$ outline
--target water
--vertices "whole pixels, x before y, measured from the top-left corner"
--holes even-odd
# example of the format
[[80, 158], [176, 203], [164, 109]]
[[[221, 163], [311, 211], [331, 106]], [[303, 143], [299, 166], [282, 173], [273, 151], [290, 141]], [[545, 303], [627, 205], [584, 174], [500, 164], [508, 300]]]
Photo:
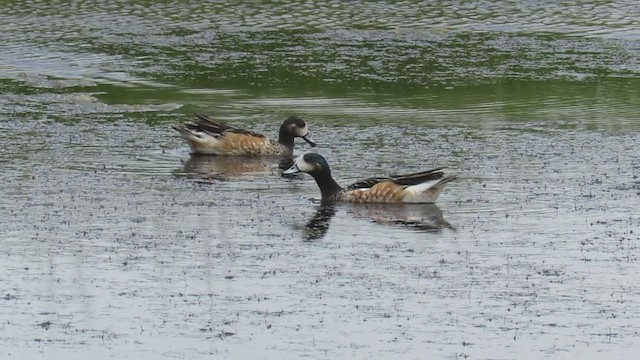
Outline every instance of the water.
[[[55, 2], [21, 1], [0, 5], [0, 242], [0, 358], [412, 358], [591, 358], [633, 356], [639, 344], [638, 277], [640, 162], [636, 154], [640, 135], [640, 39], [638, 6], [631, 1], [572, 3], [416, 2], [289, 2], [285, 4], [207, 4], [80, 2], [62, 5]], [[415, 171], [445, 165], [459, 173], [461, 179], [448, 185], [436, 205], [394, 206], [339, 204], [333, 207], [320, 207], [318, 188], [308, 175], [282, 179], [277, 159], [230, 159], [189, 156], [187, 145], [169, 125], [191, 119], [197, 110], [275, 138], [278, 124], [292, 112], [305, 117], [338, 182], [345, 185], [367, 176]], [[302, 142], [296, 146], [296, 154], [310, 149]]]

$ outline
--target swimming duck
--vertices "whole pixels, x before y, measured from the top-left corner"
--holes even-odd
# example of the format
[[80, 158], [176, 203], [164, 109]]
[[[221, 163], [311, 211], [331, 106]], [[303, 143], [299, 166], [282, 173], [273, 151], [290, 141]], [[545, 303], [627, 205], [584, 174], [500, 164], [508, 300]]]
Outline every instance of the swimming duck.
[[193, 154], [226, 155], [293, 155], [294, 137], [300, 137], [312, 146], [316, 146], [309, 132], [306, 122], [297, 116], [291, 116], [284, 121], [280, 128], [278, 141], [269, 140], [266, 136], [216, 121], [203, 114], [196, 114], [198, 121], [194, 124], [190, 123], [172, 126], [179, 132], [189, 145]]
[[359, 181], [345, 188], [338, 185], [332, 177], [329, 166], [324, 157], [315, 153], [305, 153], [297, 158], [292, 166], [282, 173], [291, 174], [299, 172], [305, 172], [311, 175], [316, 181], [320, 189], [323, 203], [328, 203], [339, 201], [362, 203], [434, 203], [447, 183], [457, 178], [455, 174], [446, 173], [444, 168], [438, 168], [422, 172], [403, 175], [394, 175], [386, 177], [373, 177]]

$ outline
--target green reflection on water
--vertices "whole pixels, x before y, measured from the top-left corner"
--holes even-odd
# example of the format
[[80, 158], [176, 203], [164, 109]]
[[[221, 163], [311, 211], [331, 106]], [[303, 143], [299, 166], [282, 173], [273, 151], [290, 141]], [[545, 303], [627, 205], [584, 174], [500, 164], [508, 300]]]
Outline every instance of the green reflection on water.
[[[78, 116], [129, 112], [166, 111], [185, 115], [197, 111], [215, 112], [230, 118], [234, 112], [252, 118], [295, 112], [310, 115], [334, 124], [416, 123], [431, 126], [493, 126], [497, 124], [557, 121], [563, 126], [594, 124], [607, 128], [638, 127], [639, 59], [632, 18], [620, 17], [631, 4], [623, 1], [604, 8], [596, 4], [601, 22], [594, 21], [593, 15], [566, 4], [552, 9], [532, 3], [520, 6], [467, 2], [451, 7], [443, 3], [419, 4], [409, 2], [364, 4], [360, 2], [321, 4], [307, 2], [238, 4], [229, 2], [198, 4], [147, 3], [139, 4], [78, 3], [68, 8], [39, 3], [0, 4], [6, 36], [0, 61], [0, 86], [4, 93], [26, 95], [85, 93], [108, 105], [140, 105], [136, 107], [111, 109], [77, 103]], [[11, 95], [0, 106], [2, 112], [46, 111], [49, 102], [68, 101], [68, 97], [41, 96], [30, 102]], [[52, 79], [79, 79], [85, 82], [61, 86], [60, 82], [26, 81], [15, 73]], [[61, 116], [70, 107], [51, 106], [51, 117]], [[163, 107], [157, 104], [178, 104]]]

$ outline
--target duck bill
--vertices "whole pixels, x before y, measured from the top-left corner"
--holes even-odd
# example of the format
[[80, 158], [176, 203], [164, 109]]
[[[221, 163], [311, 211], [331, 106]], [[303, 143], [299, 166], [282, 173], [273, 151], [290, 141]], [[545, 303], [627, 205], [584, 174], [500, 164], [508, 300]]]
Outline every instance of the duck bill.
[[282, 173], [286, 175], [293, 174], [300, 172], [299, 168], [298, 168], [297, 164], [294, 163], [291, 167], [286, 170], [282, 171], [284, 172]]
[[315, 141], [314, 141], [309, 133], [305, 134], [307, 135], [302, 136], [302, 139], [312, 146], [313, 147], [317, 146], [316, 145]]

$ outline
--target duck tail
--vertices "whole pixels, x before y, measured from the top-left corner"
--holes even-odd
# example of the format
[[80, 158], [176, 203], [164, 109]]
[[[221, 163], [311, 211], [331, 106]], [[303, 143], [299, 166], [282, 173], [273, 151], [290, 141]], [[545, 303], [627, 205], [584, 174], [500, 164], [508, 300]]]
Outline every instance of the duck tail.
[[216, 121], [215, 121], [209, 117], [209, 116], [202, 113], [194, 113], [195, 116], [202, 122], [212, 123], [216, 123]]
[[236, 129], [232, 126], [228, 125], [223, 122], [214, 120], [210, 117], [204, 114], [200, 113], [195, 113], [195, 115], [198, 119], [197, 125], [201, 129], [212, 134], [221, 134], [226, 131]]
[[193, 130], [197, 130], [197, 127], [191, 124], [178, 124], [176, 125], [172, 125], [172, 128], [180, 133], [180, 135], [188, 141], [192, 141], [197, 140], [202, 138], [202, 136], [198, 134], [199, 133]]
[[443, 168], [439, 168], [436, 173], [429, 176], [423, 181], [414, 185], [407, 186], [405, 189], [405, 202], [417, 202], [434, 203], [444, 189], [445, 185], [453, 180], [457, 179], [457, 174], [449, 172]]

